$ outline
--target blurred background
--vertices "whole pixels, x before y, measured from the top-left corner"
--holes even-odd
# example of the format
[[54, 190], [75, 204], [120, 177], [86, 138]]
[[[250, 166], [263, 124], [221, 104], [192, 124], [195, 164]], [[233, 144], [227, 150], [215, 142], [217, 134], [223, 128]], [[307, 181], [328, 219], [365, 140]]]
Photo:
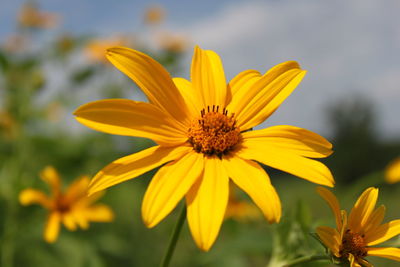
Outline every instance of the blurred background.
[[[41, 237], [48, 212], [39, 206], [22, 207], [18, 201], [18, 194], [25, 188], [32, 187], [48, 192], [49, 188], [39, 177], [39, 172], [49, 164], [58, 169], [65, 187], [81, 174], [93, 175], [111, 161], [153, 145], [150, 140], [107, 135], [90, 130], [75, 121], [71, 113], [82, 104], [103, 98], [127, 98], [146, 101], [135, 84], [107, 62], [103, 51], [110, 46], [123, 45], [148, 53], [169, 70], [172, 76], [189, 77], [191, 56], [194, 45], [213, 50], [221, 56], [228, 80], [242, 70], [256, 69], [262, 72], [283, 61], [296, 59], [308, 73], [302, 83], [269, 120], [258, 127], [285, 124], [306, 128], [327, 137], [334, 145], [335, 153], [324, 161], [333, 172], [337, 183], [335, 190], [343, 205], [349, 209], [361, 192], [369, 186], [377, 186], [381, 189], [379, 203], [387, 205], [387, 220], [400, 218], [398, 210], [400, 184], [389, 185], [384, 181], [386, 165], [400, 155], [400, 87], [400, 35], [399, 0], [381, 2], [372, 0], [338, 1], [293, 1], [285, 0], [254, 1], [167, 1], [150, 3], [145, 1], [69, 1], [47, 0], [26, 2], [5, 0], [1, 3], [0, 16], [0, 266], [157, 266], [164, 252], [177, 216], [174, 212], [156, 228], [147, 230], [141, 221], [140, 206], [144, 191], [154, 171], [110, 189], [101, 201], [111, 207], [116, 215], [113, 223], [93, 223], [88, 231], [69, 232], [63, 229], [56, 244], [47, 244]], [[171, 266], [278, 266], [298, 256], [324, 252], [324, 248], [308, 234], [320, 225], [333, 225], [333, 215], [315, 192], [315, 185], [271, 169], [267, 169], [282, 199], [284, 215], [279, 225], [267, 225], [245, 195], [233, 189], [231, 208], [217, 241], [210, 252], [204, 254], [196, 248], [185, 225]], [[395, 262], [371, 259], [379, 266], [396, 266]], [[400, 240], [395, 239], [391, 245], [400, 246]]]

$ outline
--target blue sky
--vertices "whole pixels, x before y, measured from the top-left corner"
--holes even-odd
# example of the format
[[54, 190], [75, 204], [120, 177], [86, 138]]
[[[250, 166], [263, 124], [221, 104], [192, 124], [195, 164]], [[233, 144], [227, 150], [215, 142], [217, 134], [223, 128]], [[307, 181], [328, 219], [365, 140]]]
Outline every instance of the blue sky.
[[[398, 14], [400, 7], [400, 1], [396, 0], [378, 1], [374, 0], [337, 0], [333, 1], [313, 0], [303, 0], [259, 1], [255, 0], [213, 1], [204, 1], [160, 1], [159, 3], [167, 9], [168, 15], [165, 27], [189, 36], [194, 44], [198, 44], [203, 48], [215, 50], [222, 58], [229, 79], [244, 69], [256, 69], [263, 72], [277, 63], [288, 60], [297, 60], [303, 68], [308, 70], [308, 74], [296, 91], [289, 98], [266, 124], [288, 124], [304, 127], [325, 134], [330, 132], [323, 111], [331, 102], [358, 94], [370, 99], [376, 104], [380, 122], [379, 126], [384, 137], [400, 138], [400, 121], [398, 117], [400, 113], [400, 18]], [[152, 2], [123, 0], [111, 1], [100, 0], [92, 1], [81, 1], [44, 0], [37, 1], [44, 10], [60, 13], [63, 19], [62, 29], [76, 33], [95, 33], [105, 36], [117, 33], [140, 31], [143, 10]], [[15, 26], [14, 18], [22, 1], [5, 0], [0, 11], [0, 40], [12, 32]], [[190, 57], [182, 64], [189, 69]]]

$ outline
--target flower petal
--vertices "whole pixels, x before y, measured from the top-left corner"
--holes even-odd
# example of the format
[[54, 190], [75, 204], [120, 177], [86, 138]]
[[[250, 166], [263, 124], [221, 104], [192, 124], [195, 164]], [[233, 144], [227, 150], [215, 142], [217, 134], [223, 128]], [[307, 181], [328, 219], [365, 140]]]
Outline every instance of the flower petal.
[[19, 200], [21, 204], [25, 206], [33, 204], [39, 204], [48, 209], [52, 208], [52, 203], [50, 199], [42, 192], [38, 190], [28, 188], [20, 192], [19, 196]]
[[382, 222], [384, 218], [386, 209], [384, 205], [381, 205], [379, 208], [375, 209], [371, 215], [370, 216], [368, 221], [365, 225], [364, 229], [363, 229], [366, 236], [367, 236], [371, 233], [375, 232]]
[[204, 251], [208, 251], [215, 241], [220, 229], [225, 213], [228, 201], [229, 189], [229, 180], [224, 168], [221, 165], [221, 160], [212, 156], [211, 158], [205, 158], [205, 166], [203, 178], [197, 181], [189, 191], [186, 198], [187, 204], [187, 217], [191, 233], [198, 247]]
[[338, 231], [340, 231], [341, 228], [342, 230], [342, 219], [339, 202], [333, 193], [327, 189], [323, 187], [317, 187], [317, 192], [328, 204], [332, 210], [332, 211], [334, 214]]
[[235, 94], [227, 108], [230, 111], [235, 113], [240, 129], [245, 130], [249, 129], [261, 123], [272, 114], [283, 101], [295, 88], [300, 82], [307, 71], [301, 70], [297, 62], [289, 61], [280, 64], [271, 69], [255, 82], [252, 85], [247, 91], [246, 94]]
[[81, 176], [83, 177], [77, 179], [69, 186], [64, 195], [64, 196], [63, 200], [67, 203], [71, 203], [71, 204], [79, 200], [79, 199], [86, 198], [87, 194], [88, 187], [90, 182], [90, 178], [87, 176]]
[[75, 231], [77, 229], [77, 225], [75, 221], [73, 215], [72, 217], [71, 213], [64, 213], [62, 216], [62, 221], [65, 227], [70, 231]]
[[339, 252], [339, 248], [341, 244], [341, 241], [339, 232], [335, 229], [330, 227], [325, 226], [321, 226], [316, 228], [317, 232], [317, 233], [322, 242], [325, 244], [336, 257], [340, 257]]
[[395, 236], [400, 234], [400, 219], [398, 220], [394, 220], [380, 226], [373, 231], [368, 232], [368, 234], [365, 234], [365, 241], [369, 247], [377, 244], [379, 244]]
[[142, 90], [146, 95], [150, 102], [158, 107], [162, 110], [167, 112], [170, 116], [174, 117], [177, 121], [181, 121], [186, 118], [186, 114], [184, 102], [178, 90], [175, 86], [168, 72], [156, 61], [150, 57], [138, 51], [124, 47], [115, 47], [107, 50], [107, 59], [117, 68], [132, 79]]
[[60, 223], [61, 217], [60, 213], [56, 212], [53, 212], [49, 214], [45, 228], [44, 234], [44, 238], [46, 242], [51, 243], [55, 242], [58, 236], [60, 228]]
[[202, 101], [199, 101], [200, 97], [199, 92], [195, 91], [193, 87], [191, 82], [183, 78], [173, 78], [173, 81], [182, 96], [187, 107], [187, 109], [190, 113], [190, 118], [195, 118], [199, 116], [200, 116], [200, 112], [203, 108], [203, 106]]
[[321, 158], [329, 156], [332, 152], [332, 144], [320, 135], [305, 129], [298, 127], [283, 125], [265, 128], [261, 130], [249, 131], [242, 134], [243, 139], [248, 139], [248, 141], [256, 141], [265, 144], [266, 151], [268, 151], [268, 147], [271, 146], [288, 150], [298, 155], [313, 158]]
[[150, 228], [155, 226], [171, 212], [200, 176], [204, 168], [204, 162], [203, 155], [195, 152], [191, 152], [180, 159], [162, 167], [152, 179], [145, 194], [142, 204], [142, 215], [145, 225]]
[[107, 99], [92, 102], [81, 106], [73, 113], [79, 122], [92, 129], [112, 134], [150, 138], [160, 144], [167, 146], [178, 144], [185, 142], [187, 138], [185, 134], [186, 128], [155, 106], [147, 103], [124, 99]]
[[208, 50], [203, 50], [196, 45], [194, 52], [191, 68], [191, 80], [194, 88], [199, 94], [204, 107], [208, 106], [217, 105], [225, 107], [226, 96], [227, 92], [227, 85], [223, 68], [222, 63], [219, 57], [215, 52]]
[[98, 204], [86, 208], [81, 212], [83, 212], [85, 217], [88, 221], [99, 222], [110, 222], [114, 220], [114, 214], [110, 207], [106, 205], [102, 204]]
[[179, 158], [192, 151], [191, 147], [184, 146], [178, 147], [167, 147], [155, 146], [131, 155], [119, 159], [108, 165], [97, 173], [90, 183], [88, 191], [89, 195], [105, 189], [109, 187], [134, 178], [165, 163]]
[[389, 184], [395, 183], [400, 181], [400, 156], [389, 163], [385, 170], [385, 178], [386, 182], [391, 183]]
[[233, 182], [249, 195], [256, 204], [262, 211], [266, 219], [271, 223], [275, 223], [279, 222], [281, 215], [281, 205], [279, 197], [275, 190], [275, 188], [271, 185], [269, 177], [265, 171], [255, 162], [241, 159], [237, 157], [228, 157], [222, 161], [226, 171]]
[[351, 211], [349, 215], [348, 222], [348, 226], [352, 231], [356, 232], [360, 232], [365, 226], [369, 219], [369, 218], [375, 207], [378, 196], [378, 189], [371, 187], [364, 191], [358, 199]]
[[41, 171], [40, 175], [41, 179], [47, 183], [51, 188], [52, 194], [53, 196], [57, 196], [60, 192], [61, 182], [60, 183], [60, 178], [56, 170], [56, 169], [51, 166], [47, 166]]
[[[238, 102], [247, 94], [249, 89], [254, 83], [260, 79], [261, 75], [258, 71], [254, 70], [247, 70], [242, 72], [237, 75], [229, 82], [228, 87], [227, 97], [226, 104], [227, 106], [233, 99], [237, 102]], [[230, 107], [234, 108], [238, 103], [235, 103]]]
[[400, 248], [386, 247], [369, 247], [371, 248], [367, 248], [368, 252], [368, 256], [374, 256], [386, 258], [397, 261], [400, 261]]
[[242, 158], [255, 160], [273, 168], [281, 170], [317, 184], [333, 187], [334, 183], [333, 177], [329, 169], [323, 164], [315, 160], [313, 160], [297, 155], [291, 151], [271, 146], [266, 151], [263, 143], [254, 141], [249, 142], [250, 139], [244, 139], [240, 147], [235, 151], [236, 155]]

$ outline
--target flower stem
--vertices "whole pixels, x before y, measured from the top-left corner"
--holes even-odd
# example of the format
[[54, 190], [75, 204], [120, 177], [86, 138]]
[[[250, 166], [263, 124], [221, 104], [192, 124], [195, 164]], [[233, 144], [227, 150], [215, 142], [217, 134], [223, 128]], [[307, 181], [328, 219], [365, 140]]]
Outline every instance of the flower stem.
[[173, 253], [175, 249], [178, 238], [185, 220], [186, 214], [186, 205], [184, 204], [182, 208], [181, 212], [177, 221], [170, 240], [167, 251], [166, 252], [160, 266], [163, 267], [168, 267], [170, 263]]
[[306, 256], [298, 258], [290, 262], [283, 266], [284, 267], [290, 267], [295, 266], [298, 264], [314, 261], [321, 260], [327, 260], [331, 259], [327, 256], [325, 255], [313, 255], [311, 256]]

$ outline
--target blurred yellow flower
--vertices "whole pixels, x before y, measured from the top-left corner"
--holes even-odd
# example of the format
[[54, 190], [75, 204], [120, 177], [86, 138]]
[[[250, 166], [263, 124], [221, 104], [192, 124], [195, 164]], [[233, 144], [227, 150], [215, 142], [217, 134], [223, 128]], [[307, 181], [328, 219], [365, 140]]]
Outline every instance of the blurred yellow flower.
[[180, 53], [184, 52], [187, 48], [189, 43], [188, 40], [185, 36], [171, 33], [168, 33], [164, 32], [158, 36], [158, 42], [161, 49], [171, 52]]
[[90, 180], [89, 177], [84, 176], [74, 181], [65, 192], [61, 192], [61, 182], [58, 174], [54, 168], [47, 166], [41, 173], [41, 177], [51, 188], [51, 197], [38, 190], [30, 188], [23, 190], [19, 196], [20, 204], [25, 205], [38, 204], [49, 210], [47, 221], [44, 232], [44, 239], [50, 243], [55, 242], [58, 236], [61, 222], [70, 232], [76, 230], [78, 226], [83, 229], [89, 228], [89, 222], [108, 222], [112, 221], [114, 216], [112, 210], [107, 206], [103, 204], [92, 204], [96, 201], [104, 194], [98, 193], [88, 197], [87, 194], [87, 188]]
[[107, 49], [111, 47], [117, 46], [126, 45], [127, 41], [127, 39], [122, 37], [114, 37], [116, 38], [108, 39], [98, 39], [92, 40], [87, 43], [85, 48], [84, 50], [87, 57], [93, 62], [97, 62], [108, 63], [108, 61], [106, 58], [105, 54]]
[[392, 184], [400, 181], [400, 156], [389, 163], [385, 170], [385, 178], [386, 182]]
[[372, 247], [400, 234], [400, 220], [394, 220], [384, 224], [381, 224], [385, 214], [385, 206], [381, 206], [375, 209], [376, 202], [378, 197], [378, 189], [371, 187], [364, 191], [355, 204], [348, 217], [345, 210], [340, 210], [340, 206], [336, 197], [328, 190], [322, 187], [318, 187], [317, 191], [321, 196], [330, 206], [334, 214], [336, 221], [336, 228], [322, 226], [317, 228], [317, 232], [320, 239], [329, 249], [332, 254], [339, 262], [348, 261], [351, 267], [368, 266], [374, 266], [364, 258], [370, 256], [375, 256], [400, 261], [400, 249], [391, 247]]
[[21, 27], [30, 28], [52, 28], [56, 26], [59, 20], [58, 15], [54, 13], [46, 12], [39, 10], [36, 4], [32, 2], [27, 3], [23, 4], [20, 10], [17, 18], [18, 22]]
[[257, 162], [279, 169], [321, 185], [333, 186], [334, 180], [328, 168], [324, 164], [309, 158], [324, 158], [332, 153], [331, 144], [321, 136], [301, 128], [290, 126], [276, 126], [261, 130], [251, 131], [251, 129], [269, 117], [295, 88], [306, 73], [295, 61], [285, 62], [276, 66], [263, 75], [254, 70], [248, 70], [240, 73], [227, 84], [221, 60], [215, 52], [195, 47], [191, 70], [191, 82], [182, 78], [171, 78], [168, 72], [157, 62], [143, 53], [124, 47], [116, 47], [107, 50], [107, 57], [116, 67], [135, 81], [148, 97], [150, 104], [126, 99], [110, 99], [97, 101], [80, 106], [74, 113], [79, 122], [93, 129], [112, 134], [150, 138], [155, 141], [157, 145], [115, 161], [97, 173], [91, 182], [89, 193], [94, 193], [114, 185], [136, 177], [159, 166], [164, 165], [156, 174], [149, 185], [142, 204], [142, 217], [147, 227], [154, 227], [171, 212], [182, 198], [186, 197], [188, 223], [193, 237], [199, 248], [205, 251], [209, 250], [218, 235], [225, 213], [229, 197], [229, 183], [230, 179], [251, 197], [270, 223], [279, 222], [281, 215], [281, 202], [267, 174]]
[[166, 13], [164, 8], [158, 5], [154, 5], [149, 7], [145, 10], [144, 17], [144, 22], [147, 24], [160, 24], [158, 23], [164, 22], [163, 21], [165, 17], [165, 13]]
[[245, 201], [238, 199], [236, 191], [238, 189], [231, 184], [229, 194], [229, 198], [227, 206], [225, 215], [225, 219], [229, 219], [230, 218], [234, 219], [238, 221], [249, 221], [256, 220], [261, 218], [261, 214], [259, 210], [252, 204], [246, 201]]

